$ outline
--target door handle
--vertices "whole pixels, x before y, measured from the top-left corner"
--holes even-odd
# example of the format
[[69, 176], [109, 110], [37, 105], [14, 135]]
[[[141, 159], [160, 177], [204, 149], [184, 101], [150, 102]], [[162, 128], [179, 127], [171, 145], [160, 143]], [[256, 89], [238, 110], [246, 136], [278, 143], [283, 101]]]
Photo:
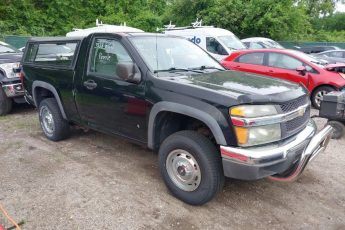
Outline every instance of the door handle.
[[267, 72], [274, 73], [274, 71], [272, 70], [270, 70]]
[[84, 82], [83, 83], [83, 84], [87, 89], [92, 90], [96, 88], [97, 87], [97, 83], [93, 80], [88, 80]]

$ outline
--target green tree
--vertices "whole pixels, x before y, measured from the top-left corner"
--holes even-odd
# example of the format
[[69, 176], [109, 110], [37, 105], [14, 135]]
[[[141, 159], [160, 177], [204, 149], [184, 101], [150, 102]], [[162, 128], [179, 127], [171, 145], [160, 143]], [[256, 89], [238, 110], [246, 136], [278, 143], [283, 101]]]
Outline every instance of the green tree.
[[306, 8], [306, 13], [310, 16], [314, 18], [323, 17], [331, 14], [334, 12], [336, 3], [342, 1], [340, 0], [297, 0], [296, 3], [300, 6], [302, 6]]
[[178, 25], [179, 26], [187, 26], [191, 25], [191, 23], [195, 21], [197, 17], [201, 17], [204, 16], [200, 13], [210, 8], [215, 5], [216, 1], [217, 0], [173, 0], [175, 1], [171, 1], [164, 15], [163, 20], [164, 23], [169, 23], [170, 21], [174, 24]]

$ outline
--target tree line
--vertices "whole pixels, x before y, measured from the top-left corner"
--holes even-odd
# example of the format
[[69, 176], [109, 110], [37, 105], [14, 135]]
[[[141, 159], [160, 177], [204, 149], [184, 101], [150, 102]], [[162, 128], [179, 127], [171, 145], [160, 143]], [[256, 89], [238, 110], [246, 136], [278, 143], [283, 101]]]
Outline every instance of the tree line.
[[178, 26], [187, 26], [197, 18], [202, 19], [205, 25], [212, 25], [230, 30], [241, 38], [256, 36], [270, 37], [276, 40], [305, 41], [332, 41], [345, 42], [345, 13], [335, 13], [335, 4], [344, 0], [0, 0], [0, 35], [60, 36], [65, 34], [75, 28], [86, 28], [95, 26], [96, 17], [105, 23], [118, 25], [125, 22], [129, 26], [152, 32], [166, 24], [172, 23]]

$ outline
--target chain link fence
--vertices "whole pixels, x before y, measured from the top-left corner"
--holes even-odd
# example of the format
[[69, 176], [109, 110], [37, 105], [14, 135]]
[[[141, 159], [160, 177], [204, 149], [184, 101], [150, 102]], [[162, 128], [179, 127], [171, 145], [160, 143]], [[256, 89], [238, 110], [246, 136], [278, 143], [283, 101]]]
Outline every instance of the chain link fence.
[[300, 47], [317, 46], [336, 46], [342, 49], [345, 49], [345, 42], [341, 43], [337, 42], [299, 42], [283, 41], [279, 41], [280, 44], [284, 47], [288, 49], [296, 49], [296, 47]]
[[26, 45], [26, 43], [30, 37], [28, 36], [23, 36], [7, 35], [0, 35], [0, 40], [1, 40], [17, 48], [20, 48]]

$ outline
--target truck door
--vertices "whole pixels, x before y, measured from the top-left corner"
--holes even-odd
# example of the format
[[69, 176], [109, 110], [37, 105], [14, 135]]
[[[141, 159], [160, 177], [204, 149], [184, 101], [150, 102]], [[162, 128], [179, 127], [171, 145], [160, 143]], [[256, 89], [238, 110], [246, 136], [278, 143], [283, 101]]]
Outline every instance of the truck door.
[[89, 50], [89, 57], [85, 72], [78, 90], [76, 94], [76, 102], [82, 121], [88, 125], [102, 131], [109, 132], [139, 141], [145, 142], [147, 133], [146, 120], [145, 88], [143, 80], [139, 84], [127, 82], [121, 79], [117, 76], [117, 64], [130, 63], [134, 63], [133, 59], [121, 41], [114, 37], [96, 37], [93, 38], [92, 44]]

